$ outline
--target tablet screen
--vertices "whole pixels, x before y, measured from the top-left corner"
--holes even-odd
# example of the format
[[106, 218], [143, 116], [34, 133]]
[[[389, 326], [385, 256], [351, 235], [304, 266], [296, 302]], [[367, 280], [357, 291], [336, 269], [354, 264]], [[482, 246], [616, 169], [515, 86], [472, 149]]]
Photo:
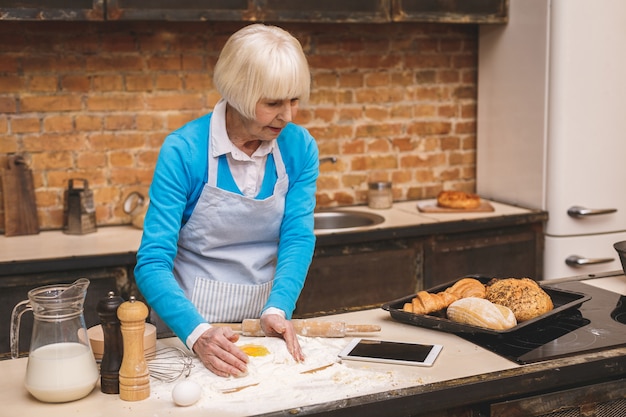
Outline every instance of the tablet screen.
[[406, 364], [426, 366], [431, 366], [443, 347], [439, 345], [429, 345], [410, 343], [387, 341], [364, 339], [355, 339], [338, 355], [343, 359], [349, 359], [382, 362], [392, 362]]

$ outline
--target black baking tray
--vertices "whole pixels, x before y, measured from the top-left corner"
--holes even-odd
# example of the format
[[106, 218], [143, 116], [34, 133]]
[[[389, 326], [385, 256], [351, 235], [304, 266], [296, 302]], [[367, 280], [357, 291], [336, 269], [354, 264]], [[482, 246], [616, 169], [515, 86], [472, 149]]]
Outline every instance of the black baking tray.
[[[383, 304], [382, 309], [390, 312], [392, 318], [401, 322], [421, 327], [453, 333], [478, 334], [504, 334], [511, 333], [557, 315], [565, 311], [579, 307], [583, 303], [591, 299], [591, 295], [555, 288], [539, 283], [542, 289], [551, 297], [554, 307], [551, 311], [530, 320], [522, 322], [511, 328], [503, 330], [496, 330], [454, 322], [446, 318], [445, 309], [427, 314], [419, 314], [403, 311], [404, 304], [411, 301], [415, 296], [414, 294]], [[458, 280], [455, 280], [427, 290], [431, 293], [438, 293], [453, 285]], [[491, 277], [476, 275], [464, 276], [474, 278], [485, 284], [490, 281]]]

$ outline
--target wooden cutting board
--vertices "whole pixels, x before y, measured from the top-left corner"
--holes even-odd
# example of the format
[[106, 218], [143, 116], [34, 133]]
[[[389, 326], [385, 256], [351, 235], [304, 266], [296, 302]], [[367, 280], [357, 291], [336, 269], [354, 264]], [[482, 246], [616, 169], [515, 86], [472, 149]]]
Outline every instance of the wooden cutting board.
[[22, 156], [16, 155], [8, 157], [6, 165], [1, 171], [2, 177], [2, 192], [4, 204], [5, 222], [5, 236], [12, 236], [38, 234], [40, 230], [38, 222], [32, 172], [27, 166]]
[[494, 207], [487, 201], [482, 200], [480, 205], [478, 207], [471, 209], [458, 209], [439, 207], [437, 204], [436, 200], [434, 201], [421, 202], [417, 204], [417, 207], [420, 212], [429, 213], [461, 213], [484, 212], [494, 212]]

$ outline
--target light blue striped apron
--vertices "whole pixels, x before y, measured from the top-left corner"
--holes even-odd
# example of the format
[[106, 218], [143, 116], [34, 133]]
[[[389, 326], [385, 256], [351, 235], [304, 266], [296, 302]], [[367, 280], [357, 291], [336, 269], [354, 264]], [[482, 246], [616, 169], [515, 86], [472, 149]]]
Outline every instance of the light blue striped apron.
[[239, 322], [247, 318], [258, 318], [270, 294], [275, 272], [280, 229], [284, 213], [285, 198], [288, 187], [288, 179], [278, 145], [274, 146], [272, 153], [276, 165], [277, 179], [273, 195], [263, 200], [258, 200], [217, 188], [218, 157], [212, 157], [211, 144], [209, 140], [208, 181], [190, 218], [181, 230], [178, 243], [178, 253], [174, 262], [174, 275], [188, 297], [208, 322]]

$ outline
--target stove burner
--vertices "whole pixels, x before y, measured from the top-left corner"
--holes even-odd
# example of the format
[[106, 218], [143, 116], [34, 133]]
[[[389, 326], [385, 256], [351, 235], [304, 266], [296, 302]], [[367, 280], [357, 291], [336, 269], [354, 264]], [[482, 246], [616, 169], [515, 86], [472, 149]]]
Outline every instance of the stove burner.
[[[537, 322], [512, 333], [505, 333], [497, 335], [487, 334], [460, 334], [466, 339], [506, 358], [522, 364], [571, 355], [577, 353], [622, 345], [626, 345], [626, 333], [622, 327], [626, 320], [626, 297], [624, 296], [579, 282], [567, 282], [552, 286], [587, 294], [593, 296], [578, 309], [565, 311], [557, 315]], [[610, 305], [616, 305], [615, 309], [610, 310]]]

